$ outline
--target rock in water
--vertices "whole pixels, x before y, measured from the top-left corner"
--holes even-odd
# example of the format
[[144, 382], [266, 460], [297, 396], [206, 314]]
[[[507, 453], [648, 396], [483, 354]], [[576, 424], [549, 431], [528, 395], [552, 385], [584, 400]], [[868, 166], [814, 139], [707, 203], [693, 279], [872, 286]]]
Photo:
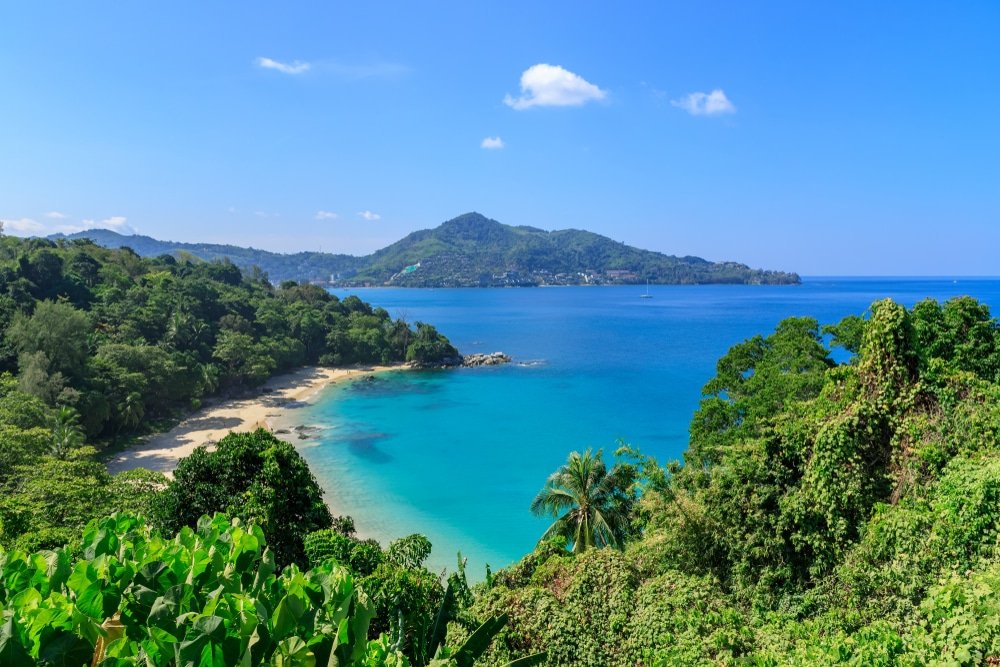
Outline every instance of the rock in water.
[[511, 362], [511, 357], [502, 352], [488, 353], [490, 354], [479, 353], [462, 356], [461, 366], [466, 367], [494, 366]]

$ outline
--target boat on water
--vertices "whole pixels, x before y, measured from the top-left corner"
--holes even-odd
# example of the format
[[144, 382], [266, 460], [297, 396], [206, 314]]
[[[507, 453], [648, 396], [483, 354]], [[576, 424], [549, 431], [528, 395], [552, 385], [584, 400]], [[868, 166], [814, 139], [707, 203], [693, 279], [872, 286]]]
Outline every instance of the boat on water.
[[641, 293], [640, 298], [648, 299], [653, 297], [652, 296], [649, 292], [649, 281], [647, 280], [646, 290], [642, 295]]

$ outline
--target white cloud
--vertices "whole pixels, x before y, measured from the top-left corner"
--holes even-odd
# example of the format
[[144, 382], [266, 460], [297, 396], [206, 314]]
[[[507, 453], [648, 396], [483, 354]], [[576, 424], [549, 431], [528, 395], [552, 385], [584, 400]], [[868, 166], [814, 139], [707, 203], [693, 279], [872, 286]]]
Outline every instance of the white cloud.
[[[94, 229], [107, 229], [127, 235], [136, 234], [135, 228], [129, 225], [125, 216], [112, 216], [101, 220], [89, 219], [83, 219], [79, 223], [67, 224], [45, 224], [30, 218], [23, 218], [15, 220], [3, 220], [4, 231], [24, 236], [39, 235], [45, 235], [58, 232], [68, 234]], [[64, 215], [60, 218], [46, 213], [46, 217], [57, 220], [68, 217]]]
[[368, 221], [378, 221], [381, 217], [380, 215], [369, 210], [365, 210], [358, 213], [360, 217]]
[[502, 149], [505, 147], [504, 143], [498, 135], [497, 137], [487, 137], [482, 140], [481, 144], [481, 148], [491, 150]]
[[520, 81], [521, 96], [516, 98], [508, 94], [504, 99], [505, 104], [516, 110], [522, 110], [537, 106], [579, 106], [594, 100], [602, 100], [607, 96], [607, 92], [590, 83], [578, 75], [558, 66], [546, 64], [536, 64], [522, 73]]
[[304, 73], [310, 69], [310, 63], [296, 60], [290, 63], [285, 63], [264, 57], [258, 57], [255, 62], [260, 67], [266, 69], [272, 69], [287, 74], [295, 75]]
[[45, 226], [31, 218], [22, 218], [15, 220], [5, 219], [2, 221], [3, 225], [3, 231], [9, 233], [14, 233], [17, 235], [36, 235], [45, 232]]
[[335, 219], [339, 217], [337, 213], [332, 212], [323, 210], [319, 210], [315, 215], [315, 220], [330, 220]]
[[51, 211], [45, 214], [46, 217], [52, 219], [64, 219], [68, 217], [67, 215], [61, 212], [57, 211]]
[[677, 100], [672, 100], [671, 105], [685, 110], [692, 115], [718, 115], [736, 113], [736, 108], [727, 97], [722, 89], [715, 89], [709, 93], [699, 92], [693, 92]]

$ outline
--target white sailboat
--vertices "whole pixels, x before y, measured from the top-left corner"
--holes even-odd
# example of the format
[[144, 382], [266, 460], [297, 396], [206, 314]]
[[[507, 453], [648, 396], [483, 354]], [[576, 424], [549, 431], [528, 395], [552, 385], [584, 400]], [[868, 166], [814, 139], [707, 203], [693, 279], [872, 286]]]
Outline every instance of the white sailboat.
[[646, 289], [645, 293], [641, 294], [640, 298], [648, 299], [653, 297], [652, 296], [649, 292], [649, 282], [647, 278], [647, 282]]

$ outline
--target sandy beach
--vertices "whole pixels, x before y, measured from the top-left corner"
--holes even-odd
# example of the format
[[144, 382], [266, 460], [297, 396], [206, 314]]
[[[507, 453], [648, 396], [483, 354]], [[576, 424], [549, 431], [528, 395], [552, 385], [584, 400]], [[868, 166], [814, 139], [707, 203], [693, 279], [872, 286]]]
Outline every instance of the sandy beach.
[[170, 476], [181, 458], [186, 457], [200, 445], [213, 443], [233, 431], [245, 431], [263, 427], [273, 431], [277, 425], [287, 423], [292, 413], [310, 402], [328, 385], [371, 373], [405, 368], [405, 365], [344, 368], [309, 367], [271, 378], [258, 396], [244, 399], [235, 399], [208, 406], [190, 415], [169, 431], [149, 436], [141, 443], [116, 455], [108, 461], [108, 471], [115, 473], [136, 468], [146, 468]]

